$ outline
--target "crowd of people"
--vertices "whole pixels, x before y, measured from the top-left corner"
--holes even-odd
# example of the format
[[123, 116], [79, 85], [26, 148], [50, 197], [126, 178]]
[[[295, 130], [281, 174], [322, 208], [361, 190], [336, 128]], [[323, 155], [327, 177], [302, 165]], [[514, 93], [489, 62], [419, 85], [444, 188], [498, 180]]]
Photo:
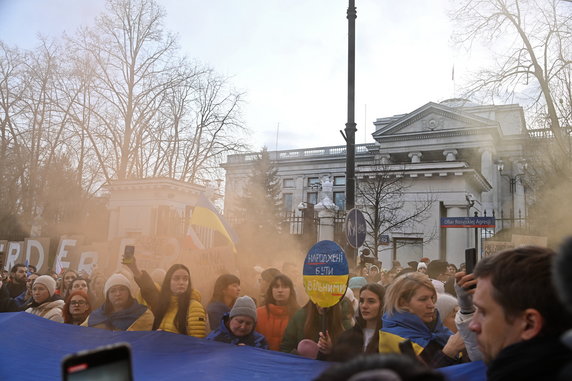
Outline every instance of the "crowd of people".
[[[68, 269], [59, 274], [38, 275], [33, 266], [14, 264], [0, 290], [0, 312], [24, 311], [56, 322], [117, 331], [164, 331], [236, 345], [243, 345], [341, 363], [321, 376], [325, 379], [342, 379], [340, 375], [362, 371], [377, 373], [391, 371], [405, 379], [414, 370], [430, 379], [440, 379], [432, 369], [484, 360], [489, 380], [572, 379], [572, 288], [567, 280], [572, 268], [572, 239], [566, 242], [558, 254], [547, 248], [529, 246], [507, 250], [480, 260], [473, 274], [466, 274], [463, 264], [459, 268], [444, 261], [424, 258], [405, 267], [395, 260], [391, 269], [385, 270], [379, 262], [362, 260], [350, 275], [346, 294], [334, 307], [322, 308], [300, 293], [299, 279], [275, 268], [259, 269], [259, 292], [255, 295], [241, 295], [241, 280], [236, 274], [222, 274], [215, 280], [211, 298], [207, 300], [192, 286], [191, 273], [185, 265], [175, 263], [166, 271], [156, 269], [150, 273], [139, 268], [135, 259], [125, 266], [128, 273], [116, 273], [106, 278], [100, 273], [87, 274]], [[377, 361], [363, 358], [377, 353]]]

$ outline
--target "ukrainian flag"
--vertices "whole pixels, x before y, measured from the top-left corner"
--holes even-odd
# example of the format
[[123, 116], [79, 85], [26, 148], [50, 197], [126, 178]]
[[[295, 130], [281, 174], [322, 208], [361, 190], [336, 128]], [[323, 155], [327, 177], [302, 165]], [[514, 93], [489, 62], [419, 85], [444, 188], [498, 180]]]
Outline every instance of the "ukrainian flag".
[[219, 233], [227, 240], [230, 246], [236, 251], [235, 245], [238, 243], [238, 239], [232, 228], [218, 212], [212, 203], [202, 194], [201, 194], [195, 207], [193, 210], [190, 220], [190, 225], [193, 225], [207, 228]]

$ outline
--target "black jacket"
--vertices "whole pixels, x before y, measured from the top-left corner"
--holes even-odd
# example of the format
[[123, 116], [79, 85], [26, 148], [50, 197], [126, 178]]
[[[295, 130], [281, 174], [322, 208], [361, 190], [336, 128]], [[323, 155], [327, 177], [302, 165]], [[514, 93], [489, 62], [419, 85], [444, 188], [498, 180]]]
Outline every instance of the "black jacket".
[[491, 363], [488, 369], [487, 373], [489, 381], [494, 381], [517, 380], [521, 381], [554, 380], [559, 380], [559, 375], [567, 364], [572, 361], [572, 351], [563, 344], [558, 337], [537, 337], [530, 340], [523, 341], [509, 346], [503, 349], [495, 359]]

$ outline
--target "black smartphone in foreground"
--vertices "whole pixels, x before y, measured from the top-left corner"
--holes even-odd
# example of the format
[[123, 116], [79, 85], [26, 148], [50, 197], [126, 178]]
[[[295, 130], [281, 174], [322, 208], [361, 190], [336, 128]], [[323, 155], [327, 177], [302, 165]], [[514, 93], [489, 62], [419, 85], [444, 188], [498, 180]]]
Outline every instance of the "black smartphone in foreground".
[[473, 273], [477, 260], [477, 253], [475, 248], [470, 248], [465, 250], [465, 256], [466, 274], [470, 274]]
[[118, 381], [132, 381], [131, 356], [130, 346], [126, 343], [119, 343], [111, 345], [80, 352], [66, 356], [61, 360], [63, 381], [82, 381], [95, 380]]

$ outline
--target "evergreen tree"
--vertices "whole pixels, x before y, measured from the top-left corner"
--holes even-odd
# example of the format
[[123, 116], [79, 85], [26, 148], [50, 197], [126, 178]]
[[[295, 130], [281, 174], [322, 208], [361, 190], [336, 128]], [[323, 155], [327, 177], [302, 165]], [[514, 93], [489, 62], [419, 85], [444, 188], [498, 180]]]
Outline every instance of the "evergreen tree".
[[262, 152], [257, 155], [257, 158], [253, 161], [251, 174], [249, 175], [244, 195], [240, 199], [240, 206], [244, 221], [238, 229], [241, 234], [241, 241], [250, 249], [258, 244], [263, 244], [271, 242], [277, 238], [281, 231], [280, 227], [282, 206], [280, 180], [277, 175], [277, 171], [270, 159], [267, 149], [263, 148]]

